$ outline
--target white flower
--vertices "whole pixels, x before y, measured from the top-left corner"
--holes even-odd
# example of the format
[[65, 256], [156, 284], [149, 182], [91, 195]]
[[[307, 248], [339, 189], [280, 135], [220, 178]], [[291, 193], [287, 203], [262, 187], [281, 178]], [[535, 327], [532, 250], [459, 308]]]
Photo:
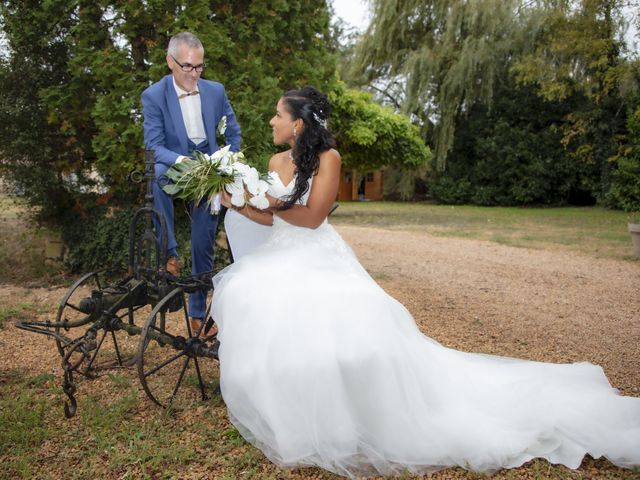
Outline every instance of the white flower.
[[[213, 153], [210, 158], [213, 163], [221, 163], [228, 155], [230, 147], [230, 145], [228, 145]], [[225, 165], [228, 164], [228, 159], [225, 163]]]
[[242, 175], [248, 191], [253, 195], [255, 195], [257, 190], [260, 179], [259, 174], [255, 168], [249, 167]]
[[251, 167], [241, 162], [235, 161], [232, 165], [233, 169], [242, 176], [243, 176], [248, 173]]
[[239, 207], [243, 207], [245, 204], [245, 199], [244, 194], [235, 194], [231, 196], [231, 201], [232, 205], [239, 208]]
[[213, 215], [217, 215], [219, 212], [221, 208], [221, 196], [218, 192], [218, 194], [212, 195], [209, 200], [210, 204], [210, 213]]
[[227, 117], [225, 116], [223, 116], [220, 120], [217, 127], [217, 133], [220, 135], [224, 135], [225, 131], [226, 131], [227, 121]]
[[226, 175], [232, 175], [234, 172], [234, 170], [232, 166], [230, 165], [222, 165], [218, 166], [218, 172], [223, 174]]
[[235, 176], [234, 182], [230, 183], [225, 186], [225, 190], [231, 195], [231, 203], [236, 207], [240, 207], [244, 206], [245, 202], [245, 193], [244, 184], [241, 176]]
[[254, 196], [249, 199], [249, 203], [256, 208], [263, 210], [269, 207], [269, 202], [265, 195], [261, 194], [263, 195], [258, 195]]
[[225, 186], [225, 190], [230, 194], [232, 195], [242, 193], [244, 193], [244, 185], [241, 177], [240, 176], [236, 176], [233, 182], [230, 183]]
[[251, 184], [252, 185], [247, 184], [247, 190], [254, 196], [258, 196], [266, 194], [270, 185], [267, 181], [259, 179], [259, 180]]

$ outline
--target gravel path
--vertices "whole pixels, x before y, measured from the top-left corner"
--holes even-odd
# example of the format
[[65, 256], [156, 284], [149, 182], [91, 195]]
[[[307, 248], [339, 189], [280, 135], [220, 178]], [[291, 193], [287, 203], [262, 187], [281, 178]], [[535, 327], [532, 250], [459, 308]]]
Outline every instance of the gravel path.
[[446, 345], [459, 349], [552, 362], [588, 361], [602, 365], [612, 384], [627, 395], [640, 396], [640, 263], [601, 259], [563, 252], [517, 248], [482, 241], [436, 237], [420, 232], [346, 226], [336, 228], [354, 250], [365, 267], [380, 284], [410, 310], [424, 333]]

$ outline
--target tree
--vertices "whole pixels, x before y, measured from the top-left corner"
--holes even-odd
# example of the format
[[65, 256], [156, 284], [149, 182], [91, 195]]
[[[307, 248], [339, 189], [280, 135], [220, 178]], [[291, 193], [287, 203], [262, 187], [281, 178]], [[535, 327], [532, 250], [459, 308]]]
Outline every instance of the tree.
[[[434, 147], [436, 169], [443, 171], [446, 161], [459, 161], [450, 154], [457, 140], [457, 129], [466, 123], [470, 114], [485, 109], [490, 118], [497, 90], [517, 97], [519, 92], [504, 90], [519, 85], [534, 89], [544, 102], [563, 103], [570, 107], [558, 123], [562, 135], [541, 136], [548, 141], [559, 141], [568, 159], [575, 164], [569, 169], [579, 176], [570, 182], [592, 200], [615, 206], [610, 193], [615, 177], [618, 144], [625, 143], [629, 133], [625, 121], [625, 85], [633, 90], [638, 88], [630, 79], [630, 60], [623, 55], [625, 22], [621, 10], [631, 2], [620, 0], [482, 0], [471, 2], [463, 0], [391, 1], [373, 0], [373, 17], [370, 26], [357, 47], [351, 82], [367, 85], [380, 92], [379, 99], [396, 104], [420, 123], [428, 144]], [[510, 148], [505, 143], [495, 151], [505, 152]], [[495, 140], [508, 141], [509, 135], [500, 135]], [[549, 145], [550, 149], [557, 151], [557, 145]]]
[[525, 86], [518, 87], [513, 83], [499, 86], [491, 111], [482, 105], [474, 106], [468, 116], [458, 123], [455, 140], [444, 171], [435, 171], [429, 183], [431, 196], [445, 203], [470, 203], [484, 205], [510, 205], [559, 204], [570, 201], [580, 193], [583, 174], [576, 163], [566, 156], [561, 141], [562, 135], [561, 124], [571, 105], [567, 103], [546, 101], [538, 96], [534, 88]]
[[417, 116], [426, 127], [435, 126], [426, 132], [434, 150], [438, 166], [443, 166], [454, 139], [456, 119], [477, 102], [491, 104], [495, 85], [513, 48], [514, 31], [516, 27], [515, 14], [517, 4], [515, 0], [485, 0], [473, 2], [462, 0], [418, 0], [394, 1], [372, 0], [373, 12], [370, 26], [357, 47], [355, 69], [365, 73], [359, 77], [368, 82], [385, 77], [392, 86], [398, 78], [404, 85], [402, 111]]
[[[121, 213], [141, 201], [142, 190], [126, 180], [130, 171], [141, 168], [144, 156], [140, 94], [150, 83], [169, 73], [164, 60], [169, 37], [182, 30], [192, 30], [204, 43], [206, 67], [203, 77], [223, 82], [243, 130], [243, 148], [249, 161], [263, 165], [275, 150], [268, 121], [282, 92], [308, 84], [330, 92], [336, 105], [335, 123], [341, 151], [348, 165], [385, 164], [395, 161], [424, 163], [427, 152], [415, 129], [405, 120], [373, 104], [369, 98], [340, 87], [335, 75], [336, 39], [329, 26], [329, 11], [326, 1], [298, 0], [170, 0], [3, 0], [0, 4], [0, 17], [9, 48], [8, 58], [0, 60], [0, 174], [14, 184], [35, 205], [40, 207], [41, 217], [61, 226], [71, 243], [74, 269], [92, 268], [104, 260], [109, 243], [106, 238], [84, 239], [81, 232], [95, 232], [98, 237], [117, 231], [126, 236], [126, 216]], [[106, 256], [114, 263], [122, 263], [124, 253]]]
[[597, 200], [604, 204], [611, 203], [608, 199], [612, 184], [612, 173], [617, 167], [613, 160], [619, 138], [628, 134], [625, 123], [625, 106], [624, 83], [628, 87], [631, 74], [631, 62], [620, 54], [625, 50], [624, 34], [625, 21], [621, 10], [628, 2], [621, 0], [581, 0], [577, 2], [559, 0], [552, 3], [552, 7], [545, 11], [546, 26], [532, 40], [533, 49], [520, 57], [512, 67], [517, 80], [520, 84], [535, 85], [540, 96], [551, 101], [571, 101], [575, 107], [564, 117], [562, 142], [569, 156], [586, 171], [591, 171], [591, 183], [585, 186]]
[[40, 1], [33, 0], [14, 5], [5, 1], [1, 5], [2, 28], [6, 35], [12, 53], [0, 62], [0, 174], [26, 196], [33, 204], [42, 206], [44, 215], [72, 207], [75, 202], [63, 184], [67, 162], [61, 160], [61, 152], [67, 152], [68, 165], [79, 161], [69, 146], [68, 139], [60, 133], [59, 126], [50, 121], [50, 113], [41, 93], [52, 85], [65, 83], [68, 79], [66, 68], [68, 48], [64, 40], [71, 28], [70, 10], [64, 2], [48, 2], [42, 6]]
[[330, 99], [334, 107], [331, 123], [331, 127], [342, 155], [343, 168], [364, 172], [385, 167], [385, 195], [397, 194], [404, 199], [412, 198], [415, 190], [415, 183], [412, 175], [403, 175], [406, 171], [424, 170], [431, 160], [431, 152], [422, 140], [418, 127], [412, 124], [406, 116], [394, 113], [390, 107], [384, 107], [372, 102], [370, 94], [346, 87], [343, 82], [337, 82], [330, 94]]
[[[68, 208], [68, 202], [51, 201], [52, 190], [57, 189], [74, 203], [92, 202], [91, 195], [83, 195], [97, 185], [126, 202], [131, 202], [127, 173], [140, 166], [143, 158], [140, 94], [142, 90], [168, 72], [164, 58], [169, 37], [178, 31], [189, 29], [200, 37], [205, 47], [208, 68], [203, 76], [223, 82], [244, 128], [244, 138], [249, 157], [261, 158], [272, 149], [267, 120], [281, 91], [309, 82], [325, 90], [332, 80], [335, 67], [332, 54], [323, 46], [329, 37], [329, 17], [326, 3], [307, 0], [276, 0], [265, 2], [211, 1], [199, 0], [168, 2], [157, 0], [109, 1], [87, 0], [52, 0], [47, 2], [4, 0], [0, 8], [10, 50], [9, 58], [2, 67], [2, 83], [8, 87], [0, 93], [3, 144], [0, 148], [3, 160], [3, 171], [22, 188], [41, 185], [40, 172], [54, 178], [45, 192], [32, 192], [36, 203], [52, 206], [51, 216], [59, 216]], [[42, 127], [36, 132], [23, 126], [24, 135], [15, 136], [16, 117], [30, 121], [37, 116]], [[32, 113], [26, 114], [11, 105], [28, 106]], [[28, 88], [20, 88], [20, 77], [27, 78]]]
[[[203, 77], [223, 82], [243, 128], [244, 147], [248, 158], [260, 163], [273, 152], [268, 122], [281, 92], [308, 83], [326, 90], [334, 79], [335, 64], [333, 55], [325, 45], [331, 45], [327, 3], [308, 0], [231, 1], [185, 0], [168, 2], [163, 0], [4, 0], [0, 5], [0, 16], [9, 49], [8, 57], [0, 62], [0, 174], [40, 208], [41, 218], [75, 231], [78, 221], [105, 222], [104, 214], [123, 208], [130, 209], [141, 197], [142, 190], [127, 181], [130, 170], [142, 169], [143, 151], [140, 93], [152, 82], [169, 73], [164, 61], [169, 37], [181, 30], [191, 30], [203, 40], [207, 68]], [[85, 263], [96, 259], [83, 252], [84, 260], [75, 263], [79, 269]], [[84, 231], [108, 231], [87, 226]], [[82, 238], [74, 238], [72, 244], [82, 243]]]
[[[640, 212], [640, 91], [628, 95], [627, 112], [627, 124], [628, 134], [617, 138], [618, 151], [611, 161], [617, 166], [612, 174], [612, 185], [610, 193], [610, 201], [615, 206], [629, 212]], [[640, 62], [635, 62], [633, 70], [637, 79], [640, 83]]]
[[330, 125], [340, 148], [344, 168], [362, 171], [376, 169], [393, 164], [399, 167], [419, 167], [424, 165], [430, 160], [430, 152], [420, 137], [418, 127], [412, 124], [406, 116], [394, 113], [391, 108], [381, 106], [371, 101], [371, 94], [348, 88], [339, 81], [329, 95], [330, 100], [334, 108]]

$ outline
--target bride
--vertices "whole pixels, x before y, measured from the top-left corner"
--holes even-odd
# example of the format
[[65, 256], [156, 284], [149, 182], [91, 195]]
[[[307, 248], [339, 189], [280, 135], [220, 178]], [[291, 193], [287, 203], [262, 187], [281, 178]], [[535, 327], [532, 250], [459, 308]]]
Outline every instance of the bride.
[[620, 467], [640, 466], [640, 398], [621, 396], [609, 383], [600, 367], [589, 363], [551, 364], [462, 352], [446, 348], [420, 332], [408, 311], [375, 283], [325, 217], [338, 192], [341, 160], [325, 124], [331, 109], [325, 96], [310, 86], [283, 94], [271, 123], [275, 144], [288, 144], [292, 149], [275, 155], [268, 165], [273, 174], [269, 212], [245, 207], [237, 212], [263, 225], [273, 225], [265, 242], [216, 276], [212, 314], [219, 326], [221, 389], [232, 422], [247, 440], [261, 449], [270, 460], [281, 466], [314, 465], [348, 477], [405, 473], [424, 473], [456, 465], [483, 473], [518, 466], [536, 457], [577, 469], [586, 453], [595, 458], [604, 456]]

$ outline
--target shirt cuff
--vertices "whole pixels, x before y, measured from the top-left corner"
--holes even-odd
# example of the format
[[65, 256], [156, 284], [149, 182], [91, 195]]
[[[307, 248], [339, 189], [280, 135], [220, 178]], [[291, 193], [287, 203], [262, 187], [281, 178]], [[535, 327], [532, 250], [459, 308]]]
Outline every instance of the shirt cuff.
[[178, 164], [182, 162], [184, 160], [188, 158], [188, 157], [181, 155], [179, 155], [174, 164]]
[[216, 215], [218, 214], [221, 208], [221, 194], [219, 193], [214, 196], [214, 197], [211, 202], [211, 209], [210, 207], [211, 214]]

